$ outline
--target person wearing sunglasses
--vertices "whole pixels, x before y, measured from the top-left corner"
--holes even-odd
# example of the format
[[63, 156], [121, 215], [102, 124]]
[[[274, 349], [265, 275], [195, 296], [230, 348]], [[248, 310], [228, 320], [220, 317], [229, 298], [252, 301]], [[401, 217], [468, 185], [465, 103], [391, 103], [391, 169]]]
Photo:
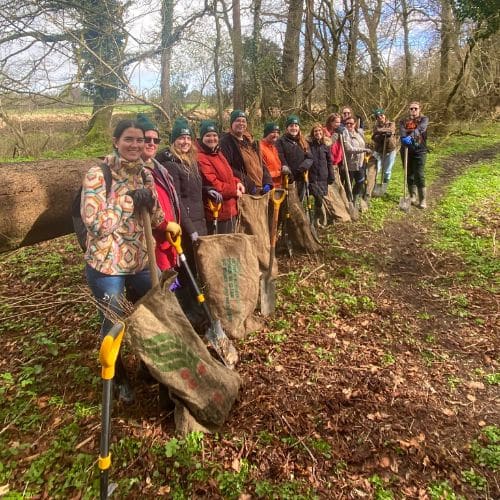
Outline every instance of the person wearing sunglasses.
[[158, 148], [161, 141], [157, 127], [145, 114], [139, 113], [136, 119], [144, 132], [145, 138], [145, 146], [141, 157], [145, 163], [146, 168], [152, 172], [159, 201], [165, 216], [165, 224], [153, 231], [156, 242], [155, 252], [157, 264], [160, 270], [164, 271], [173, 267], [177, 264], [177, 255], [174, 247], [168, 242], [165, 231], [171, 232], [174, 237], [181, 233], [180, 222], [180, 205], [173, 181], [171, 176], [165, 167], [158, 162], [155, 158], [158, 152]]
[[341, 124], [345, 127], [346, 122], [349, 118], [353, 118], [355, 122], [355, 128], [358, 133], [364, 136], [364, 128], [362, 118], [358, 115], [354, 115], [352, 108], [348, 106], [343, 106], [341, 114]]
[[[356, 125], [355, 118], [351, 117], [346, 120], [345, 125], [346, 129], [342, 135], [344, 145], [346, 161], [348, 167], [351, 184], [354, 184], [352, 189], [355, 205], [359, 205], [361, 197], [364, 191], [365, 176], [364, 163], [364, 157], [365, 153], [371, 154], [371, 150], [367, 148], [362, 134], [357, 131], [355, 127]], [[344, 170], [342, 172], [344, 181], [346, 182]]]
[[[421, 114], [421, 108], [420, 103], [416, 101], [412, 101], [409, 105], [409, 111], [408, 116], [402, 119], [399, 124], [400, 138], [402, 146], [401, 153], [404, 162], [404, 147], [408, 150], [407, 180], [412, 204], [422, 209], [427, 208], [427, 201], [424, 170], [426, 161], [427, 145], [427, 129], [429, 121], [427, 117]], [[417, 200], [417, 189], [418, 191], [418, 203]]]

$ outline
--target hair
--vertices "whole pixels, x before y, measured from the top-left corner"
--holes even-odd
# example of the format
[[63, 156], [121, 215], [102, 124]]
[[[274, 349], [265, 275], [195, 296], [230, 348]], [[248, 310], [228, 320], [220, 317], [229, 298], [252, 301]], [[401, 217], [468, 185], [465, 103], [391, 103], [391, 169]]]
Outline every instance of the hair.
[[318, 128], [320, 128], [323, 134], [322, 138], [320, 142], [321, 144], [325, 144], [325, 135], [323, 129], [323, 125], [318, 122], [317, 122], [313, 124], [310, 132], [309, 137], [311, 140], [315, 140], [314, 135], [314, 130]]
[[175, 147], [175, 140], [171, 146], [171, 150], [172, 154], [180, 160], [182, 165], [187, 172], [194, 175], [199, 176], [199, 173], [197, 161], [197, 151], [192, 141], [190, 149], [187, 153], [183, 153]]
[[414, 100], [410, 102], [409, 105], [410, 107], [413, 104], [417, 105], [420, 109], [421, 107], [421, 105], [419, 101]]
[[[296, 139], [294, 139], [300, 146], [303, 150], [305, 153], [308, 149], [308, 144], [306, 140], [303, 135], [299, 124], [299, 131], [296, 137]], [[287, 130], [288, 128], [288, 126], [287, 125], [285, 132], [285, 133], [290, 135]]]
[[332, 124], [335, 120], [337, 118], [341, 119], [341, 115], [338, 113], [333, 113], [329, 115], [326, 120], [325, 126], [329, 132]]
[[132, 120], [126, 119], [128, 120], [120, 120], [115, 127], [112, 136], [115, 139], [120, 139], [120, 138], [126, 129], [130, 128], [137, 129], [141, 130], [144, 136], [144, 131], [140, 125], [136, 120]]
[[345, 105], [347, 106], [342, 106], [341, 108], [342, 112], [344, 109], [348, 109], [349, 110], [351, 115], [353, 115], [353, 109], [349, 106]]

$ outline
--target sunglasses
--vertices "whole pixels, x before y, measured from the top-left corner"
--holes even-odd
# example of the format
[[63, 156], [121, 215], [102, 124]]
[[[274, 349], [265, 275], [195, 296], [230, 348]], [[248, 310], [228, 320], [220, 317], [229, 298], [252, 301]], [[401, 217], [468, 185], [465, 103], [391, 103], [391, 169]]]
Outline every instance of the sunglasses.
[[346, 111], [341, 114], [345, 115], [349, 115], [352, 113], [350, 111]]
[[161, 139], [159, 138], [146, 137], [144, 140], [145, 143], [148, 144], [154, 143], [154, 144], [158, 145], [161, 141]]
[[411, 107], [408, 109], [413, 110], [417, 110], [420, 108], [416, 107]]
[[344, 124], [349, 125], [354, 125], [354, 122], [347, 122]]

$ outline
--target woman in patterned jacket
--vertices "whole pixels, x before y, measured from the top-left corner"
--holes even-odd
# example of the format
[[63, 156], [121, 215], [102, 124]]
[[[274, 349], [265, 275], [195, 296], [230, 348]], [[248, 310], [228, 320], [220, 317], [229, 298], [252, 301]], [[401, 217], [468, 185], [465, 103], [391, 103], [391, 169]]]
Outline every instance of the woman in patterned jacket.
[[[144, 132], [136, 121], [124, 120], [118, 123], [113, 134], [113, 142], [114, 152], [105, 158], [104, 163], [110, 167], [112, 181], [106, 197], [106, 182], [102, 168], [98, 166], [91, 167], [84, 178], [82, 186], [81, 215], [88, 232], [85, 271], [89, 286], [94, 296], [104, 309], [108, 308], [119, 316], [124, 316], [120, 304], [123, 300], [126, 288], [132, 289], [135, 297], [142, 297], [151, 287], [151, 279], [148, 264], [143, 222], [140, 214], [143, 207], [151, 213], [151, 221], [153, 228], [165, 224], [163, 212], [158, 204], [156, 191], [151, 173], [144, 169], [144, 163], [141, 158], [144, 147]], [[119, 398], [125, 402], [132, 402], [134, 398], [121, 358], [117, 360], [115, 380], [118, 390]], [[113, 322], [102, 314], [101, 336], [104, 337], [111, 327]]]

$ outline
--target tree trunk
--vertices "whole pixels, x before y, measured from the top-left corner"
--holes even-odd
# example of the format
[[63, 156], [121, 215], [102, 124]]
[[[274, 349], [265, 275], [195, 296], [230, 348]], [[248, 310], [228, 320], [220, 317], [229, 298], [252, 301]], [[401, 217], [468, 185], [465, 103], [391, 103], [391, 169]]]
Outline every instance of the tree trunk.
[[346, 9], [350, 11], [349, 20], [349, 31], [347, 39], [347, 47], [346, 62], [344, 78], [344, 92], [345, 96], [344, 100], [346, 104], [351, 104], [353, 100], [351, 96], [353, 90], [356, 86], [355, 75], [356, 71], [357, 43], [359, 36], [359, 2], [356, 0], [351, 0], [351, 6], [345, 5]]
[[99, 160], [53, 160], [22, 163], [0, 164], [0, 228], [0, 252], [4, 252], [64, 235], [73, 232], [71, 213], [71, 204], [81, 184], [84, 174], [93, 165]]
[[409, 18], [410, 14], [409, 12], [407, 0], [401, 0], [402, 12], [403, 41], [404, 48], [405, 64], [405, 84], [406, 90], [410, 89], [413, 81], [413, 65], [412, 56], [410, 48], [410, 40]]
[[283, 87], [282, 110], [286, 113], [296, 110], [297, 92], [298, 70], [300, 49], [299, 43], [303, 9], [303, 0], [290, 0], [287, 21], [287, 27], [284, 40], [282, 62], [282, 81]]
[[161, 101], [161, 105], [168, 117], [168, 121], [171, 121], [173, 108], [172, 104], [170, 84], [172, 47], [170, 39], [171, 39], [173, 27], [173, 20], [174, 0], [162, 0], [162, 21], [161, 44], [162, 49], [161, 56], [161, 79], [160, 83]]
[[216, 31], [216, 36], [214, 50], [214, 71], [216, 92], [217, 108], [217, 116], [220, 127], [223, 127], [223, 111], [224, 113], [223, 96], [220, 68], [220, 62], [219, 55], [220, 57], [221, 37], [220, 20], [218, 16], [217, 9], [217, 0], [214, 0], [213, 14], [214, 16]]
[[233, 88], [233, 105], [234, 109], [245, 109], [245, 101], [243, 85], [243, 53], [241, 27], [240, 6], [240, 0], [232, 0], [233, 12], [232, 11], [233, 22], [233, 28], [231, 34], [233, 49], [233, 73], [234, 77]]
[[314, 86], [313, 69], [314, 71], [313, 48], [313, 32], [314, 28], [313, 23], [313, 18], [314, 0], [306, 0], [305, 34], [304, 58], [302, 84], [302, 108], [306, 111], [310, 113], [312, 108], [312, 93]]

